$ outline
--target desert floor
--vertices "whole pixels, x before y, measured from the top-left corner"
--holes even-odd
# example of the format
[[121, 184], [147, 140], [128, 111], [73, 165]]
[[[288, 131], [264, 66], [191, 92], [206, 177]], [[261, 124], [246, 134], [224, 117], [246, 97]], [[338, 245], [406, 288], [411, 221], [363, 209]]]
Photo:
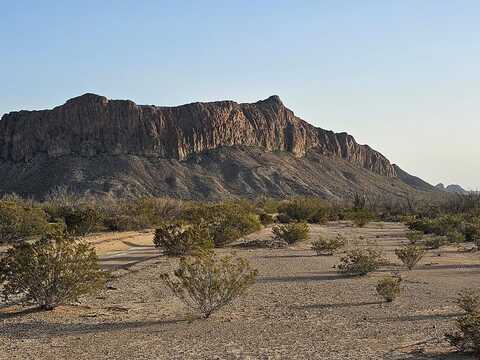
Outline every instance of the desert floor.
[[[286, 249], [234, 249], [237, 254], [246, 258], [259, 270], [259, 278], [246, 295], [205, 320], [196, 318], [177, 300], [159, 280], [159, 274], [175, 269], [177, 259], [163, 257], [152, 245], [153, 232], [106, 234], [89, 237], [98, 249], [102, 267], [112, 271], [115, 276], [106, 289], [96, 296], [82, 299], [78, 304], [60, 307], [51, 312], [39, 312], [32, 308], [0, 305], [0, 359], [467, 359], [471, 357], [456, 354], [443, 340], [443, 334], [453, 328], [455, 318], [461, 314], [454, 302], [457, 293], [465, 287], [480, 287], [480, 252], [461, 252], [451, 246], [429, 252], [416, 269], [409, 271], [403, 270], [392, 251], [405, 240], [405, 226], [393, 223], [372, 223], [359, 230], [346, 223], [338, 222], [323, 226], [311, 225], [311, 240], [321, 234], [334, 236], [340, 232], [352, 243], [366, 243], [383, 249], [391, 264], [365, 277], [346, 277], [338, 275], [333, 267], [341, 256], [315, 256], [308, 241]], [[375, 286], [378, 279], [400, 269], [403, 279], [404, 294], [393, 303], [385, 303], [376, 295]], [[264, 239], [270, 236], [272, 230], [268, 228], [247, 237]], [[234, 250], [228, 247], [217, 252], [227, 253]]]

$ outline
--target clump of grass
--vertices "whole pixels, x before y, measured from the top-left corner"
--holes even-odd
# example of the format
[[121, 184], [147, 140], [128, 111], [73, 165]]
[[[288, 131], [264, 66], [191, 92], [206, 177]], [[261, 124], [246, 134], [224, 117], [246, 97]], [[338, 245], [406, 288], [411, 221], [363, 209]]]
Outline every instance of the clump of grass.
[[280, 225], [273, 227], [272, 231], [275, 239], [278, 240], [283, 240], [289, 244], [293, 244], [298, 242], [303, 241], [308, 239], [309, 232], [309, 228], [307, 223], [303, 222], [298, 222], [300, 223], [295, 223]]
[[398, 296], [401, 292], [401, 285], [402, 279], [398, 277], [386, 277], [378, 281], [376, 288], [377, 294], [381, 296], [388, 302], [393, 302]]

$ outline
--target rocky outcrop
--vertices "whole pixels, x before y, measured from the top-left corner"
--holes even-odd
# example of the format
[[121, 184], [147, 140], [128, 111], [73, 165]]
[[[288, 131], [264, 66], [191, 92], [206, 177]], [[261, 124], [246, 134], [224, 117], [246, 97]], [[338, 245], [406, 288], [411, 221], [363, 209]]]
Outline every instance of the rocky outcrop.
[[174, 107], [162, 107], [147, 105], [137, 105], [132, 101], [112, 100], [93, 94], [85, 94], [51, 110], [14, 112], [4, 115], [0, 122], [0, 161], [14, 163], [28, 162], [40, 155], [52, 159], [63, 156], [80, 156], [86, 158], [104, 155], [131, 155], [184, 161], [193, 155], [218, 148], [234, 146], [247, 146], [258, 147], [268, 151], [286, 151], [297, 157], [304, 157], [311, 149], [323, 155], [340, 158], [354, 165], [388, 177], [396, 177], [396, 170], [383, 155], [367, 146], [358, 144], [353, 137], [345, 133], [336, 133], [315, 127], [295, 116], [293, 112], [285, 107], [278, 96], [273, 96], [265, 100], [250, 104], [239, 104], [232, 101], [224, 101], [205, 103], [195, 103]]
[[435, 186], [435, 188], [438, 190], [451, 193], [460, 194], [468, 194], [468, 191], [466, 190], [461, 186], [457, 184], [451, 184], [446, 186], [442, 183], [440, 183]]

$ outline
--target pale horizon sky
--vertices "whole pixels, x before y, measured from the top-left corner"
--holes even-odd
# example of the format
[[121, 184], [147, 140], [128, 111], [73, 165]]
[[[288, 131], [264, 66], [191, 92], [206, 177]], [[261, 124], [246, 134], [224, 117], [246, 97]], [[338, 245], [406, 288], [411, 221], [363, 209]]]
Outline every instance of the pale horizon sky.
[[480, 3], [472, 0], [334, 1], [298, 1], [266, 0], [257, 3], [242, 1], [92, 1], [0, 1], [2, 16], [0, 29], [0, 115], [12, 111], [50, 108], [64, 103], [68, 99], [90, 91], [114, 99], [130, 99], [139, 104], [176, 105], [197, 101], [232, 100], [239, 102], [253, 102], [275, 94], [298, 116], [318, 127], [351, 133], [359, 143], [370, 145], [405, 170], [431, 183], [459, 184], [469, 189], [480, 189], [480, 148], [478, 144], [480, 103]]

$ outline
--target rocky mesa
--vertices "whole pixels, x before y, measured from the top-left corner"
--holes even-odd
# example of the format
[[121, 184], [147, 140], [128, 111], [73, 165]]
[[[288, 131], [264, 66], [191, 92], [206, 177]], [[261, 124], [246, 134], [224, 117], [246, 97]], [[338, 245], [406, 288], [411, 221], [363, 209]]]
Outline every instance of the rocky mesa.
[[[0, 180], [0, 191], [14, 191], [36, 195], [43, 193], [55, 185], [70, 185], [97, 192], [109, 192], [112, 181], [120, 186], [119, 177], [130, 172], [123, 169], [100, 177], [85, 169], [89, 163], [99, 163], [99, 159], [126, 159], [138, 161], [147, 161], [149, 165], [141, 164], [142, 171], [155, 173], [155, 181], [172, 176], [167, 174], [165, 160], [173, 161], [179, 166], [185, 166], [211, 152], [227, 148], [244, 147], [272, 154], [281, 153], [290, 154], [292, 163], [297, 159], [305, 159], [311, 151], [326, 161], [342, 161], [349, 166], [373, 173], [387, 179], [399, 179], [409, 187], [408, 174], [397, 175], [398, 169], [384, 156], [367, 145], [359, 145], [352, 136], [346, 133], [336, 133], [313, 126], [298, 117], [284, 105], [277, 95], [258, 102], [240, 104], [232, 101], [200, 102], [173, 107], [138, 105], [128, 100], [110, 100], [105, 97], [93, 94], [84, 94], [50, 110], [12, 112], [3, 116], [0, 122], [0, 168], [14, 178]], [[193, 193], [188, 195], [188, 171], [176, 175], [186, 187], [181, 195], [173, 188], [171, 193], [156, 185], [144, 185], [140, 178], [140, 192], [190, 197], [197, 197]], [[64, 177], [56, 173], [57, 181], [44, 178], [49, 176], [44, 166], [54, 167], [61, 162], [67, 164], [69, 159], [84, 164], [77, 169], [63, 165]], [[231, 186], [232, 177], [222, 170], [223, 178], [213, 181], [217, 189]], [[243, 191], [227, 191], [232, 195], [244, 195]], [[236, 164], [237, 168], [248, 168], [249, 164]], [[256, 188], [249, 185], [248, 194], [254, 193]], [[34, 180], [45, 184], [37, 186], [29, 183]], [[154, 160], [163, 161], [161, 165], [151, 165]], [[267, 195], [279, 195], [275, 192], [267, 191]], [[174, 169], [169, 169], [168, 173], [179, 173]], [[288, 188], [278, 192], [288, 194]], [[346, 175], [349, 181], [354, 181], [352, 176]], [[302, 171], [297, 172], [302, 182]], [[265, 190], [262, 184], [257, 192]], [[325, 193], [336, 194], [327, 189]], [[252, 181], [256, 181], [258, 177], [253, 176]], [[260, 166], [268, 167], [268, 162]]]

